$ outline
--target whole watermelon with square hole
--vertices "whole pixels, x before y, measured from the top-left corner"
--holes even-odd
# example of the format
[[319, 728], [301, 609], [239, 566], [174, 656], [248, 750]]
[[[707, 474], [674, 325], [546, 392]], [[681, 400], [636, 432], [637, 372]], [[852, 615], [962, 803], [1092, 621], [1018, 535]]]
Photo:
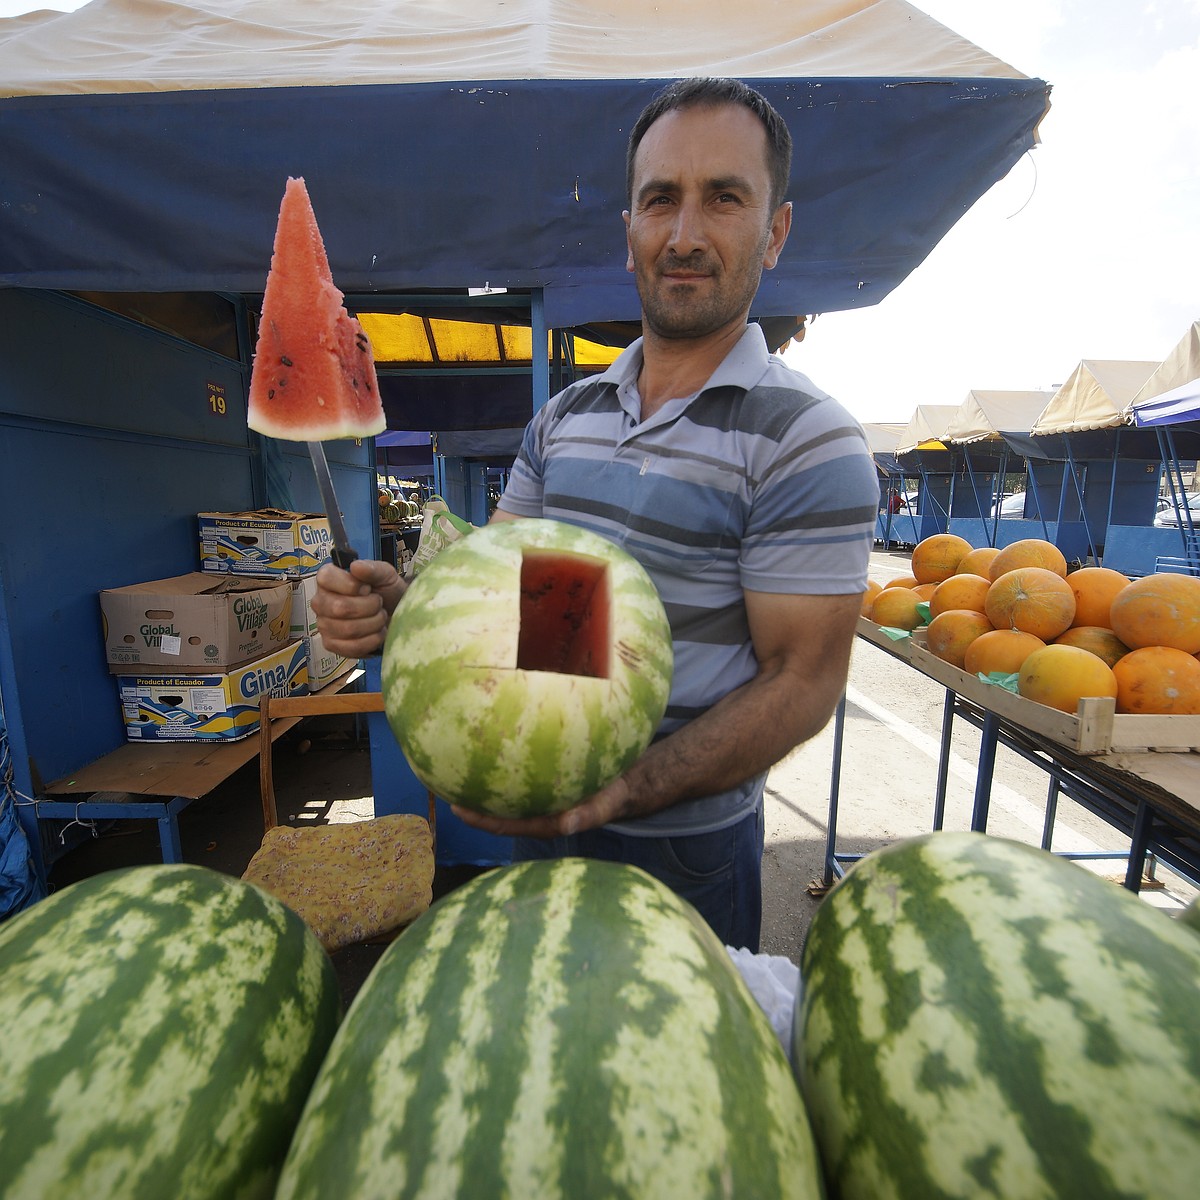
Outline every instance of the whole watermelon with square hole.
[[443, 548], [417, 576], [392, 618], [383, 654], [382, 681], [388, 720], [415, 775], [438, 795], [470, 809], [502, 816], [531, 816], [570, 808], [624, 771], [647, 747], [665, 713], [674, 657], [669, 626], [654, 584], [639, 563], [611, 541], [580, 527], [544, 519], [521, 519], [491, 524]]

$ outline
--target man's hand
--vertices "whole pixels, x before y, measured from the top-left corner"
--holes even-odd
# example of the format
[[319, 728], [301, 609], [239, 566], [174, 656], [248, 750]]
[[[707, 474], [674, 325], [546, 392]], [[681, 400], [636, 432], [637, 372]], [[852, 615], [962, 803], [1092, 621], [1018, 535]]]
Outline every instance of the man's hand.
[[383, 645], [389, 620], [407, 587], [393, 566], [382, 561], [358, 559], [352, 562], [347, 570], [326, 563], [317, 573], [317, 589], [312, 605], [320, 635], [329, 651], [349, 658], [359, 658], [377, 653]]
[[632, 796], [624, 777], [619, 777], [574, 807], [555, 814], [529, 818], [504, 818], [483, 814], [453, 805], [452, 812], [467, 825], [498, 836], [551, 838], [585, 832], [609, 823], [637, 815], [631, 808]]

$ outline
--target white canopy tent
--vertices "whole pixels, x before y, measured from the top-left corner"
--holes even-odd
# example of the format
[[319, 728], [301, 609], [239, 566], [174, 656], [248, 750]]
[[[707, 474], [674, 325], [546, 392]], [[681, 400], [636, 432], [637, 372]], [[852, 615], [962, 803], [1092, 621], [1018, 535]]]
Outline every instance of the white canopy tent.
[[170, 0], [94, 0], [72, 14], [44, 11], [0, 22], [0, 96], [276, 87], [303, 87], [519, 79], [673, 78], [714, 72], [748, 78], [907, 76], [1025, 78], [1021, 73], [901, 0], [757, 0], [752, 19], [739, 19], [719, 0], [688, 0], [687, 6], [648, 4], [639, 0], [463, 0], [438, 5], [357, 0], [211, 0], [179, 4]]
[[1047, 391], [990, 391], [972, 390], [946, 427], [946, 438], [953, 443], [967, 444], [985, 440], [998, 440], [1004, 432], [1027, 433], [1051, 399], [1054, 393]]
[[1200, 321], [1194, 321], [1170, 353], [1152, 373], [1132, 399], [1129, 406], [1130, 416], [1136, 408], [1147, 412], [1147, 403], [1151, 401], [1171, 403], [1167, 398], [1167, 393], [1172, 393], [1181, 388], [1194, 387], [1196, 380], [1200, 379]]
[[946, 429], [958, 410], [956, 405], [918, 405], [902, 431], [895, 449], [895, 454], [904, 454], [920, 448], [931, 449], [945, 449]]
[[1055, 393], [1030, 429], [1032, 435], [1042, 435], [1119, 427], [1127, 423], [1127, 407], [1159, 364], [1154, 362], [1118, 360], [1082, 360], [1068, 379]]
[[893, 454], [905, 427], [903, 423], [864, 423], [862, 427], [872, 454]]

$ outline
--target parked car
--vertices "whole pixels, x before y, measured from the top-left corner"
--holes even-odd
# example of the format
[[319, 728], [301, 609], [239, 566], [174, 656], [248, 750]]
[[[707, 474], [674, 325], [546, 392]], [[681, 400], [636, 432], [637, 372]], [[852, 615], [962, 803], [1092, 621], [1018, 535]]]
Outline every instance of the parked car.
[[[1174, 504], [1168, 499], [1155, 516], [1153, 524], [1158, 527], [1179, 528], [1181, 524], [1181, 511], [1177, 510]], [[1191, 523], [1194, 528], [1200, 529], [1200, 493], [1187, 493], [1183, 498], [1181, 508], [1185, 507], [1190, 511]], [[1182, 520], [1186, 528], [1186, 517]]]
[[1021, 491], [1002, 498], [998, 505], [993, 505], [992, 516], [1004, 518], [1008, 517], [1019, 518], [1024, 516], [1026, 493]]

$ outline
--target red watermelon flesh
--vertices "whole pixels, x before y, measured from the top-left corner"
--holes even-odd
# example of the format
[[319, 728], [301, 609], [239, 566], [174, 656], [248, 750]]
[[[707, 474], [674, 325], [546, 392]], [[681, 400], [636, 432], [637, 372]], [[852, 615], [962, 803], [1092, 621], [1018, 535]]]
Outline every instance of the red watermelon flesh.
[[250, 429], [283, 440], [302, 441], [371, 437], [387, 427], [370, 344], [358, 321], [345, 311], [343, 293], [334, 285], [327, 255], [303, 178], [288, 178], [280, 209], [250, 385], [247, 419]]
[[608, 568], [604, 562], [575, 554], [526, 549], [522, 556], [520, 584], [520, 620], [516, 666], [520, 669], [609, 678], [610, 669], [608, 654], [611, 626]]

